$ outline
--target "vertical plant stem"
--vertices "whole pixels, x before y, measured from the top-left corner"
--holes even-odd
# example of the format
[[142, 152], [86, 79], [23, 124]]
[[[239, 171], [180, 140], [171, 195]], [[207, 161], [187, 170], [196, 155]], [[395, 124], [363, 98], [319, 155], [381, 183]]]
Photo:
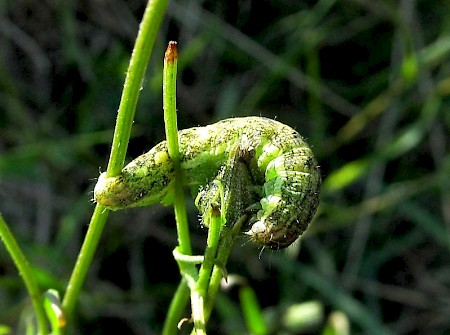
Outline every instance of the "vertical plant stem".
[[199, 274], [196, 265], [204, 261], [204, 257], [202, 256], [183, 255], [180, 251], [178, 246], [173, 252], [174, 257], [176, 260], [183, 278], [186, 282], [190, 291], [192, 315], [192, 319], [194, 324], [194, 331], [196, 335], [206, 335], [204, 312], [204, 297], [200, 295], [197, 286]]
[[[107, 172], [108, 177], [119, 174], [124, 162], [137, 103], [146, 68], [156, 37], [157, 32], [161, 23], [168, 4], [168, 0], [154, 0], [148, 2], [140, 27], [131, 58], [125, 82], [117, 117], [116, 125]], [[106, 219], [109, 211], [105, 209], [101, 206], [97, 205], [94, 211], [87, 234], [80, 252], [69, 282], [62, 304], [67, 318], [69, 319], [72, 313], [77, 299], [101, 236]]]
[[47, 320], [44, 308], [43, 307], [43, 298], [38, 286], [35, 278], [26, 258], [25, 257], [13, 235], [9, 229], [1, 214], [0, 215], [0, 236], [4, 243], [18, 270], [22, 277], [29, 294], [36, 315], [39, 335], [45, 335], [48, 333]]
[[179, 162], [180, 154], [179, 150], [178, 133], [176, 109], [176, 79], [177, 73], [178, 53], [176, 43], [175, 41], [170, 41], [167, 48], [164, 56], [163, 79], [163, 103], [165, 127], [167, 141], [169, 154], [174, 163], [175, 167], [179, 169]]
[[[222, 278], [226, 277], [225, 268], [228, 259], [231, 253], [232, 248], [237, 235], [239, 235], [243, 223], [248, 220], [248, 216], [242, 216], [234, 225], [233, 227], [223, 226], [220, 233], [220, 238], [216, 256], [215, 259], [216, 264], [213, 268], [212, 273], [207, 277], [208, 281], [207, 295], [203, 300], [203, 314], [204, 324], [207, 324], [213, 308], [216, 295], [218, 291]], [[191, 335], [197, 335], [196, 329], [192, 329]], [[224, 218], [223, 217], [219, 219], [223, 222]], [[205, 253], [205, 262], [207, 257]], [[202, 275], [200, 271], [200, 276]]]
[[180, 283], [169, 307], [163, 327], [162, 334], [167, 335], [177, 334], [178, 329], [177, 328], [178, 324], [185, 309], [189, 298], [190, 292], [189, 288], [185, 279], [183, 278]]
[[211, 218], [209, 224], [207, 244], [204, 260], [199, 271], [199, 279], [197, 283], [197, 289], [202, 297], [206, 298], [207, 293], [211, 275], [214, 265], [216, 259], [216, 255], [219, 243], [220, 232], [223, 226], [224, 217], [220, 215], [211, 215]]
[[207, 244], [203, 261], [199, 271], [199, 275], [194, 289], [191, 293], [192, 315], [194, 323], [194, 331], [196, 335], [206, 334], [206, 327], [205, 304], [207, 297], [208, 288], [217, 251], [221, 229], [225, 220], [223, 215], [216, 213], [215, 214], [213, 209], [212, 212], [208, 219], [209, 220], [208, 227], [209, 225]]
[[[166, 51], [164, 59], [163, 78], [163, 105], [166, 135], [169, 153], [175, 168], [175, 188], [174, 209], [177, 227], [179, 248], [180, 252], [185, 255], [192, 255], [191, 247], [186, 209], [185, 205], [184, 192], [181, 179], [180, 161], [176, 108], [176, 81], [178, 54], [176, 46], [176, 42], [170, 42]], [[162, 333], [166, 335], [177, 333], [177, 327], [188, 301], [190, 291], [186, 279], [183, 278], [179, 285], [170, 305], [168, 313], [165, 320]]]
[[107, 170], [107, 177], [118, 175], [122, 169], [125, 158], [136, 107], [147, 65], [156, 37], [158, 31], [166, 10], [169, 0], [151, 0], [148, 3], [142, 20], [130, 61], [119, 107], [110, 157]]
[[220, 285], [220, 282], [224, 276], [224, 270], [232, 249], [236, 236], [238, 236], [241, 230], [242, 224], [249, 218], [243, 215], [234, 225], [233, 227], [226, 226], [222, 228], [220, 243], [217, 253], [216, 259], [217, 265], [214, 266], [210, 279], [208, 291], [208, 295], [205, 304], [205, 322], [208, 322], [209, 318], [211, 314], [216, 295]]
[[192, 315], [194, 326], [193, 333], [196, 335], [206, 335], [206, 327], [204, 311], [204, 297], [199, 294], [198, 290], [195, 289], [191, 291], [191, 297]]
[[185, 201], [184, 193], [181, 176], [179, 144], [178, 139], [177, 119], [176, 110], [176, 81], [178, 54], [176, 46], [176, 42], [170, 41], [164, 57], [163, 82], [163, 104], [166, 135], [168, 146], [169, 155], [173, 162], [175, 170], [175, 189], [174, 208], [177, 227], [179, 247], [180, 252], [185, 255], [191, 255], [191, 247]]

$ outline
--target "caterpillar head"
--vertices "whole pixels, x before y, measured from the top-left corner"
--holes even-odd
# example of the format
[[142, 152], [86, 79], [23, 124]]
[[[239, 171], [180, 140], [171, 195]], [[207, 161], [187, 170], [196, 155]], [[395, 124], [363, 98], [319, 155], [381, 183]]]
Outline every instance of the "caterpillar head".
[[300, 225], [296, 224], [288, 224], [275, 221], [270, 218], [263, 218], [252, 224], [250, 229], [245, 234], [249, 236], [251, 241], [260, 245], [276, 250], [285, 248], [291, 245], [303, 232]]

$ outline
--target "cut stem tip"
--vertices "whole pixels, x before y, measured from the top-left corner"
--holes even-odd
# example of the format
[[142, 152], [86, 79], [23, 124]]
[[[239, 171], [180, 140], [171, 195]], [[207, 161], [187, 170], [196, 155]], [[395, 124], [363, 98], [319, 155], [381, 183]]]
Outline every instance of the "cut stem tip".
[[178, 55], [177, 46], [176, 48], [177, 42], [175, 41], [170, 41], [168, 45], [167, 49], [165, 53], [165, 61], [169, 63], [173, 63], [178, 60]]

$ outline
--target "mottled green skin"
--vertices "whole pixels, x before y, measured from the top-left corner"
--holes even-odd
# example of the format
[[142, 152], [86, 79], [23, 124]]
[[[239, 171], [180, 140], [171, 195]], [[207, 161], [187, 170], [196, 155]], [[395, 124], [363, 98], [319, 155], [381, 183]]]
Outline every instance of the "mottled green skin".
[[[260, 187], [260, 210], [254, 213], [249, 221], [249, 228], [247, 233], [254, 242], [277, 249], [288, 246], [302, 234], [315, 214], [318, 205], [321, 180], [320, 173], [315, 159], [311, 150], [301, 136], [292, 128], [276, 121], [261, 117], [244, 117], [227, 119], [205, 127], [197, 127], [179, 131], [180, 151], [182, 155], [181, 164], [184, 184], [191, 187], [194, 193], [201, 187], [209, 184], [217, 174], [220, 168], [227, 164], [230, 151], [238, 145], [247, 164], [255, 185]], [[173, 200], [174, 171], [172, 162], [169, 157], [165, 140], [134, 160], [124, 168], [119, 176], [106, 178], [104, 173], [100, 175], [99, 180], [94, 190], [94, 200], [105, 207], [114, 210], [129, 207], [145, 206], [157, 203], [170, 204]]]

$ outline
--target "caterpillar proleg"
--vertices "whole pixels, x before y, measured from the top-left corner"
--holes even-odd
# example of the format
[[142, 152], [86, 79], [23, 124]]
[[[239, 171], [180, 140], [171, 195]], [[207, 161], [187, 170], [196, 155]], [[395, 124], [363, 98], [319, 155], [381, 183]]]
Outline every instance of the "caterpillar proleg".
[[[211, 125], [187, 129], [179, 131], [179, 138], [183, 184], [190, 187], [196, 195], [201, 188], [209, 184], [223, 167], [228, 163], [229, 154], [238, 145], [245, 154], [246, 163], [258, 196], [255, 206], [259, 209], [252, 211], [245, 233], [256, 243], [276, 249], [287, 247], [297, 239], [305, 230], [315, 214], [319, 201], [321, 178], [317, 163], [311, 150], [300, 134], [290, 127], [274, 120], [261, 117], [243, 117], [223, 120]], [[114, 210], [130, 207], [145, 206], [160, 203], [167, 205], [172, 203], [174, 192], [174, 167], [168, 153], [167, 145], [164, 140], [146, 153], [138, 157], [123, 168], [120, 175], [108, 178], [102, 173], [94, 190], [94, 200], [107, 208]]]

